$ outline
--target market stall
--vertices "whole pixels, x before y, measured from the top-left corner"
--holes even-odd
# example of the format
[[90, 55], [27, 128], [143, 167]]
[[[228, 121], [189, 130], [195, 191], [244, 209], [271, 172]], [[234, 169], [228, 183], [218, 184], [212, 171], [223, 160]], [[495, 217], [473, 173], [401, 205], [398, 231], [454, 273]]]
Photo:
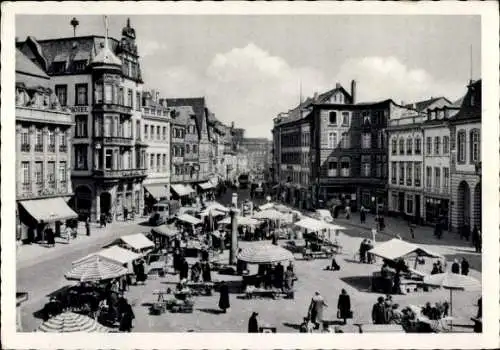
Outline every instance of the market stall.
[[[401, 292], [413, 290], [423, 285], [422, 280], [427, 274], [415, 270], [419, 261], [426, 257], [445, 260], [445, 258], [441, 255], [421, 246], [398, 239], [394, 239], [380, 244], [367, 252], [383, 259], [384, 263], [381, 270], [373, 273], [372, 280], [372, 290], [376, 291], [381, 290], [387, 293], [392, 293], [395, 286], [398, 290], [400, 286]], [[414, 259], [414, 267], [411, 269], [405, 260]]]
[[106, 333], [112, 331], [108, 328], [100, 324], [95, 320], [87, 316], [71, 312], [64, 312], [42, 323], [37, 330], [38, 332], [57, 333], [71, 333], [75, 332], [100, 333]]
[[163, 249], [167, 249], [169, 251], [173, 249], [173, 243], [175, 239], [180, 235], [179, 229], [174, 226], [176, 225], [162, 225], [152, 228], [151, 232], [153, 236], [153, 240], [157, 246]]
[[[238, 261], [248, 264], [258, 265], [258, 271], [256, 275], [244, 274], [242, 283], [246, 286], [245, 293], [246, 298], [265, 297], [277, 298], [281, 296], [293, 299], [294, 295], [293, 283], [292, 281], [284, 283], [287, 279], [282, 262], [293, 261], [294, 257], [292, 253], [285, 249], [275, 245], [263, 244], [256, 244], [240, 251], [237, 257]], [[287, 274], [294, 271], [287, 267]]]
[[64, 276], [69, 280], [75, 280], [80, 282], [95, 281], [107, 280], [123, 276], [128, 273], [128, 270], [124, 267], [114, 262], [101, 258], [100, 256], [94, 255], [86, 260], [73, 266], [73, 268]]
[[131, 250], [138, 254], [145, 255], [149, 252], [154, 249], [155, 245], [153, 241], [149, 240], [143, 233], [137, 233], [139, 234], [134, 234], [120, 237], [105, 247], [109, 247], [115, 245]]

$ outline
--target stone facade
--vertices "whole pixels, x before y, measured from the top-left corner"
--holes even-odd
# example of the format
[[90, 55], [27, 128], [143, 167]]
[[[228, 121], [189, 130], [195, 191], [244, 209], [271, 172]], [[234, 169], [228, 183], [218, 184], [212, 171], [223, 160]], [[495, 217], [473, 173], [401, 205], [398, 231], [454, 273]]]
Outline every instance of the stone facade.
[[450, 118], [451, 158], [451, 221], [450, 225], [452, 229], [457, 230], [467, 226], [471, 231], [476, 225], [480, 230], [482, 217], [481, 212], [481, 120], [482, 113], [481, 104], [481, 80], [469, 83], [467, 93], [464, 98], [459, 112], [454, 117]]

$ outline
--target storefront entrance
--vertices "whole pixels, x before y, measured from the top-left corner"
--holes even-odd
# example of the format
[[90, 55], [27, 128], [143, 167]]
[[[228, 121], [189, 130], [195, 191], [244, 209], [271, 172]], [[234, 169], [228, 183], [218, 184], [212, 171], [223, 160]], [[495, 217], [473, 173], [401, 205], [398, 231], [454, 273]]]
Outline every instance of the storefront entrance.
[[447, 228], [448, 224], [449, 200], [447, 199], [426, 197], [425, 209], [426, 215], [426, 222], [428, 223], [435, 224], [442, 218]]

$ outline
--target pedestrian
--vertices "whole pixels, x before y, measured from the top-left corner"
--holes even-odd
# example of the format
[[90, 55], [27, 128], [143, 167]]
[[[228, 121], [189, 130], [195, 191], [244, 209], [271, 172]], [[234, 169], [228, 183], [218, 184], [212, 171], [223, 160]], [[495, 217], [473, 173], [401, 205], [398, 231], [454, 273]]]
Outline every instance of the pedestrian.
[[479, 248], [478, 250], [479, 244], [479, 231], [476, 225], [475, 225], [473, 230], [472, 233], [472, 243], [475, 248], [475, 251], [478, 252], [479, 252]]
[[359, 252], [359, 258], [361, 263], [366, 263], [366, 259], [367, 243], [367, 239], [365, 239], [360, 243]]
[[394, 294], [402, 294], [401, 287], [401, 280], [400, 273], [401, 272], [397, 271], [393, 278], [393, 282], [392, 291]]
[[386, 316], [385, 306], [383, 297], [379, 297], [377, 300], [377, 303], [373, 305], [372, 312], [372, 318], [373, 324], [385, 324], [387, 323]]
[[361, 224], [364, 224], [366, 220], [366, 214], [364, 206], [362, 205], [360, 209], [360, 218]]
[[308, 315], [311, 321], [315, 326], [315, 329], [319, 329], [320, 324], [323, 320], [323, 314], [324, 308], [328, 306], [324, 299], [318, 291], [317, 291], [313, 297], [312, 298], [309, 308]]
[[340, 269], [340, 267], [336, 261], [335, 257], [333, 255], [330, 268], [331, 271], [339, 271]]
[[248, 333], [258, 333], [259, 331], [258, 322], [257, 318], [258, 314], [257, 312], [253, 312], [248, 322]]
[[186, 259], [184, 258], [182, 258], [181, 266], [180, 271], [180, 280], [188, 279], [189, 271], [189, 265]]
[[205, 261], [202, 266], [202, 277], [204, 282], [211, 282], [211, 270], [209, 262]]
[[367, 253], [366, 251], [367, 256], [367, 260], [369, 264], [373, 264], [375, 261], [374, 257], [373, 256], [369, 251], [374, 248], [374, 247], [371, 241], [369, 240], [367, 240], [366, 247]]
[[74, 232], [72, 228], [71, 228], [69, 224], [67, 224], [65, 230], [64, 229], [64, 234], [68, 241], [69, 242], [72, 238], [76, 238], [73, 232]]
[[351, 209], [349, 205], [348, 204], [345, 208], [346, 218], [348, 220], [350, 219], [351, 213]]
[[47, 244], [50, 247], [54, 247], [55, 245], [55, 238], [53, 229], [50, 227], [48, 227], [45, 231], [46, 238]]
[[460, 266], [457, 259], [454, 259], [454, 261], [451, 267], [451, 272], [456, 274], [460, 274]]
[[124, 206], [123, 209], [123, 213], [124, 221], [127, 221], [128, 219], [128, 208]]
[[89, 236], [91, 235], [90, 226], [90, 218], [91, 217], [87, 216], [85, 221], [86, 235]]
[[125, 301], [122, 307], [121, 317], [120, 322], [119, 331], [124, 332], [131, 332], [131, 331], [133, 327], [133, 319], [135, 319], [135, 316], [131, 306], [128, 302], [129, 301]]
[[111, 283], [110, 291], [118, 294], [120, 290], [120, 285], [117, 279], [113, 279]]
[[119, 287], [121, 293], [123, 293], [129, 289], [128, 286], [127, 276], [125, 274], [123, 277], [122, 275], [119, 281], [120, 287], [120, 289]]
[[412, 239], [415, 239], [414, 230], [414, 228], [412, 224], [409, 225], [410, 235]]
[[345, 289], [343, 289], [342, 288], [340, 296], [339, 294], [338, 305], [337, 318], [339, 319], [343, 319], [345, 325], [347, 323], [347, 319], [353, 318], [352, 317], [351, 304], [350, 297], [347, 293]]
[[443, 263], [442, 265], [441, 260], [438, 260], [436, 264], [438, 271], [437, 273], [444, 273]]
[[470, 266], [468, 261], [464, 258], [462, 258], [461, 265], [461, 274], [466, 276], [468, 275]]
[[106, 214], [102, 213], [100, 215], [100, 227], [102, 228], [106, 226], [106, 220], [105, 215]]
[[224, 282], [221, 282], [219, 289], [220, 294], [218, 306], [224, 312], [222, 313], [226, 313], [228, 308], [230, 308], [229, 291], [228, 285]]
[[477, 309], [477, 314], [476, 318], [482, 318], [482, 298], [481, 296], [478, 300], [477, 304], [478, 310]]

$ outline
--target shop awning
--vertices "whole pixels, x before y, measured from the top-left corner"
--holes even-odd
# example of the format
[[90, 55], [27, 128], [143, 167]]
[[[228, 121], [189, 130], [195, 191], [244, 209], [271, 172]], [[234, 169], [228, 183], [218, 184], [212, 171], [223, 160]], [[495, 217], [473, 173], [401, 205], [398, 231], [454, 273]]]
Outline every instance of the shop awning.
[[414, 254], [418, 256], [426, 256], [434, 258], [439, 258], [443, 259], [445, 258], [441, 255], [433, 252], [427, 249], [415, 244], [411, 243], [398, 239], [392, 239], [392, 240], [379, 244], [374, 248], [369, 251], [372, 255], [378, 256], [384, 259], [393, 260], [400, 258], [404, 258]]
[[167, 189], [166, 185], [162, 184], [152, 184], [148, 185], [144, 185], [144, 187], [148, 193], [152, 195], [155, 199], [160, 200], [160, 199], [168, 197]]
[[202, 182], [204, 183], [199, 183], [198, 186], [203, 190], [209, 190], [214, 188], [214, 185], [212, 183], [208, 182]]
[[186, 185], [178, 184], [174, 184], [172, 185], [171, 186], [171, 190], [174, 191], [177, 195], [181, 197], [186, 196], [192, 193], [193, 191], [192, 189], [185, 186]]
[[138, 233], [138, 234], [129, 235], [121, 237], [120, 240], [134, 249], [139, 250], [150, 248], [154, 248], [155, 244], [150, 240], [143, 234], [142, 233]]
[[194, 225], [200, 224], [203, 222], [197, 218], [192, 216], [188, 214], [183, 214], [179, 216], [178, 215], [178, 220]]
[[74, 212], [60, 196], [55, 198], [50, 198], [34, 200], [20, 201], [21, 205], [25, 208], [32, 217], [39, 222], [50, 222], [61, 221], [76, 218], [79, 216]]
[[327, 223], [322, 223], [321, 221], [311, 218], [307, 217], [295, 223], [295, 225], [308, 230], [310, 232], [315, 232], [320, 231], [326, 228], [325, 225]]
[[165, 225], [162, 225], [152, 228], [152, 232], [154, 233], [168, 237], [172, 237], [178, 234], [179, 234], [179, 230], [173, 226]]
[[104, 258], [120, 264], [124, 264], [129, 263], [142, 257], [138, 254], [126, 249], [116, 246], [109, 247], [111, 248], [104, 249], [97, 253], [97, 255]]

